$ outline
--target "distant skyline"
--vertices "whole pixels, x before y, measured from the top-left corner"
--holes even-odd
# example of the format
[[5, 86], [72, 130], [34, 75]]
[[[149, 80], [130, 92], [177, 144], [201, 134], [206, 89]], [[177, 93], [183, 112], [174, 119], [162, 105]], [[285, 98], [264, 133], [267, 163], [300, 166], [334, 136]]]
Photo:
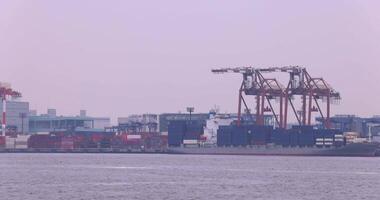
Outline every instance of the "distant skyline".
[[30, 108], [44, 114], [48, 108], [56, 108], [59, 115], [77, 115], [81, 109], [87, 110], [88, 115], [116, 118], [136, 114], [186, 111], [186, 106], [194, 106], [196, 112], [207, 112], [216, 105], [220, 106], [222, 112], [237, 112], [237, 91], [242, 78], [238, 74], [215, 75], [210, 72], [212, 68], [220, 67], [300, 65], [306, 67], [313, 76], [325, 78], [342, 96], [341, 104], [332, 108], [332, 114], [355, 114], [361, 116], [380, 115], [380, 12], [380, 1], [373, 0], [319, 1], [253, 1], [249, 0], [241, 1], [216, 0], [212, 1], [182, 1], [168, 0], [154, 1], [56, 0], [0, 0], [0, 81], [10, 82], [14, 88], [23, 94], [23, 100], [30, 102]]

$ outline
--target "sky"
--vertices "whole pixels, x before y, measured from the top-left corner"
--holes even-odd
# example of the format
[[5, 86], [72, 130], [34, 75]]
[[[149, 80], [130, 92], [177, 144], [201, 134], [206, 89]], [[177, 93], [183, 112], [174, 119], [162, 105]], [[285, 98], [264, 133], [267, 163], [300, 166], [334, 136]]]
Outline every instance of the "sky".
[[259, 67], [297, 65], [306, 67], [312, 76], [325, 78], [342, 96], [341, 104], [332, 108], [332, 114], [355, 114], [361, 116], [380, 115], [380, 11], [380, 2], [375, 0], [314, 1], [292, 0], [287, 1], [219, 0], [193, 0], [189, 1], [167, 0], [154, 1], [102, 0], [0, 0], [0, 81], [10, 82], [15, 90], [22, 92], [24, 101], [29, 101], [31, 109], [35, 109], [40, 113], [45, 113], [47, 108], [56, 108], [59, 115], [77, 115], [80, 109], [86, 109], [90, 116], [120, 117], [132, 114], [174, 112], [185, 111], [186, 106], [194, 106], [196, 112], [207, 112], [217, 105], [222, 112], [237, 112], [237, 93], [242, 77], [238, 74], [215, 75], [211, 73], [211, 68], [250, 66]]

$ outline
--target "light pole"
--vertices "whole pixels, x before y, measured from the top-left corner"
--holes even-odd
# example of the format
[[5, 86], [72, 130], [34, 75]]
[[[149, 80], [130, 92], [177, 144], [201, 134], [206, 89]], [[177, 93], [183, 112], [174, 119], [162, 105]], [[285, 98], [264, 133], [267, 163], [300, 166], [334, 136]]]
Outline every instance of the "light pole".
[[191, 122], [191, 118], [193, 111], [194, 113], [194, 107], [187, 107], [187, 112], [191, 113], [190, 114], [190, 120]]
[[369, 130], [367, 131], [369, 131], [368, 134], [368, 140], [371, 144], [372, 140], [372, 129], [378, 127], [380, 127], [380, 124], [378, 123], [368, 123], [367, 125]]

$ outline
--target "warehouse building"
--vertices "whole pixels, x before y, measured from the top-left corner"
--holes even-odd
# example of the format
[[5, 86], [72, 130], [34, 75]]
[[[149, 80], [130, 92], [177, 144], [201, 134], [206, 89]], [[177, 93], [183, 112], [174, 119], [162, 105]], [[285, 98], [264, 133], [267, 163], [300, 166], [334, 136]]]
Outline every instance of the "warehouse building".
[[100, 130], [98, 129], [104, 130], [104, 128], [110, 126], [110, 118], [104, 117], [91, 117], [87, 116], [85, 110], [80, 110], [80, 115], [76, 116], [57, 116], [56, 109], [48, 109], [47, 114], [37, 115], [29, 115], [29, 132], [32, 133], [45, 132], [60, 131], [64, 131], [78, 129], [93, 129]]

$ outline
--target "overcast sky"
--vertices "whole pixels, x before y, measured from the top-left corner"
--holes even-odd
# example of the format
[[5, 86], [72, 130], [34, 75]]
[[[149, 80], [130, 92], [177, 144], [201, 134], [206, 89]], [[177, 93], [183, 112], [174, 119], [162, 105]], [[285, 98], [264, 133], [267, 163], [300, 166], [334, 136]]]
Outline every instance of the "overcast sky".
[[88, 115], [117, 117], [137, 113], [146, 113], [177, 112], [189, 105], [195, 106], [197, 112], [206, 112], [215, 105], [219, 105], [222, 111], [236, 112], [237, 92], [241, 77], [237, 74], [215, 75], [210, 72], [211, 68], [249, 65], [256, 66], [272, 66], [299, 65], [307, 67], [314, 77], [324, 77], [343, 97], [341, 104], [333, 107], [333, 114], [354, 114], [365, 116], [380, 114], [380, 1], [349, 0], [341, 1], [322, 0], [316, 1], [255, 1], [191, 0], [187, 1], [171, 0], [150, 1], [84, 0], [24, 0], [0, 0], [0, 80], [9, 82], [23, 94], [23, 100], [29, 101], [32, 109], [37, 109], [39, 113], [45, 113], [47, 108], [56, 108], [59, 114], [68, 115], [77, 114], [80, 109], [88, 109]]

